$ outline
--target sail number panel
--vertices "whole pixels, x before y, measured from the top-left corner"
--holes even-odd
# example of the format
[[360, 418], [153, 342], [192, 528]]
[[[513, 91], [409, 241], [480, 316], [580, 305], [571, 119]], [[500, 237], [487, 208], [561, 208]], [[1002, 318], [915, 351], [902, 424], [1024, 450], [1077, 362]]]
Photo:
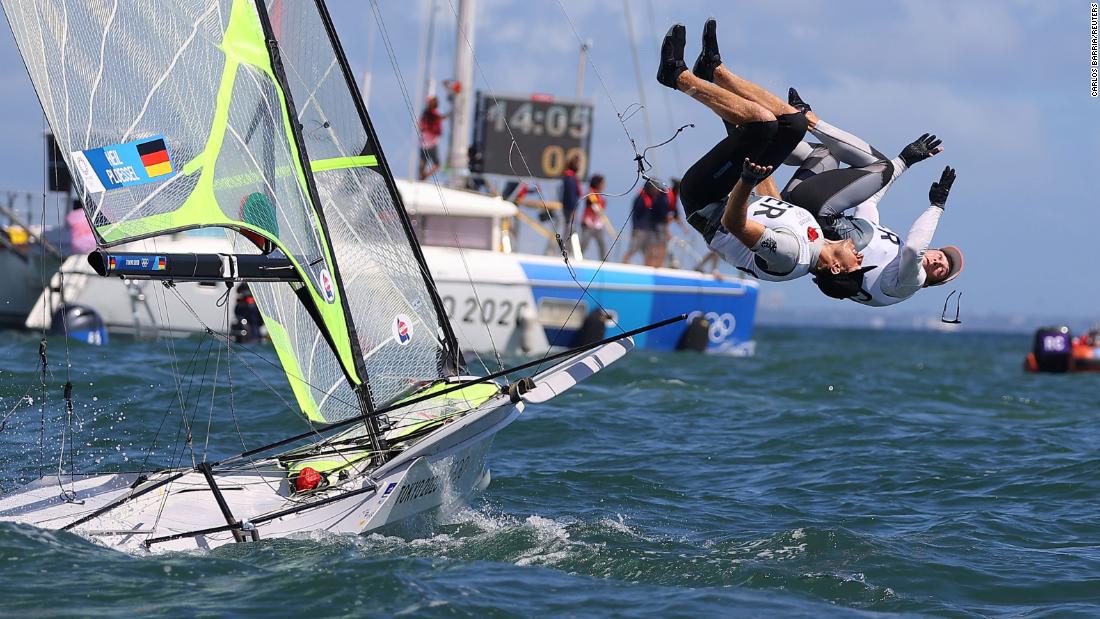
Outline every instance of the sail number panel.
[[98, 193], [129, 186], [166, 180], [175, 175], [176, 171], [163, 135], [156, 135], [151, 137], [125, 143], [80, 151], [75, 151], [70, 154], [73, 164], [89, 192]]

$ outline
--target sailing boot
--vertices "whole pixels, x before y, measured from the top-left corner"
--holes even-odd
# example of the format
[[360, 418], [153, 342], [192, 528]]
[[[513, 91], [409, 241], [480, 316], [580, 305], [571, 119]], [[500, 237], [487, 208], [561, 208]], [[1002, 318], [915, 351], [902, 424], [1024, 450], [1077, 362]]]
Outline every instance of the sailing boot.
[[688, 69], [683, 59], [684, 51], [686, 44], [686, 27], [681, 24], [674, 24], [667, 32], [662, 42], [661, 49], [661, 59], [657, 75], [657, 80], [661, 85], [677, 90], [677, 79], [681, 73]]
[[692, 68], [692, 73], [698, 77], [710, 82], [714, 82], [714, 71], [722, 64], [716, 34], [716, 21], [713, 17], [705, 22], [702, 35], [702, 49]]
[[788, 93], [788, 104], [804, 114], [812, 110], [811, 106], [802, 100], [795, 88], [790, 87]]

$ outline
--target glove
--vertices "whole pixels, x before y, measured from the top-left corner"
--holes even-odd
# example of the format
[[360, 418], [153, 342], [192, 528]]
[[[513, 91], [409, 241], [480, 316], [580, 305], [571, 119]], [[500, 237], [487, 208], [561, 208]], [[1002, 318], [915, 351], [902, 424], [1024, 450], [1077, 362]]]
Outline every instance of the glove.
[[929, 193], [930, 204], [939, 207], [943, 209], [950, 190], [956, 176], [954, 169], [948, 166], [944, 170], [939, 181], [932, 184]]
[[772, 166], [762, 166], [755, 164], [748, 159], [750, 158], [745, 158], [741, 175], [741, 179], [753, 187], [771, 174], [773, 170]]
[[904, 148], [899, 155], [904, 161], [908, 167], [935, 155], [942, 151], [940, 147], [942, 141], [932, 134], [926, 133], [919, 138]]

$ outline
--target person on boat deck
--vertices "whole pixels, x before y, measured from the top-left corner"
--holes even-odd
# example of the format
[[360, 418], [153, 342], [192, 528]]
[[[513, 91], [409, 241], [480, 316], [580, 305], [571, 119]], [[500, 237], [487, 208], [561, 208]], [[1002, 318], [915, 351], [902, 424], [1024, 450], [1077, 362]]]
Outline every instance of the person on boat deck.
[[[802, 139], [808, 126], [804, 114], [759, 86], [733, 74], [722, 63], [717, 49], [715, 20], [708, 20], [703, 31], [703, 49], [690, 72], [683, 59], [687, 33], [683, 25], [675, 24], [664, 37], [657, 79], [662, 85], [684, 93], [702, 103], [722, 119], [727, 135], [684, 174], [680, 195], [688, 221], [726, 262], [762, 280], [781, 281], [796, 279], [810, 273], [830, 272], [836, 274], [858, 270], [862, 258], [851, 241], [824, 240], [818, 223], [808, 211], [780, 200], [769, 177], [775, 168], [782, 164]], [[750, 191], [766, 180], [764, 194], [753, 198], [750, 212]]]
[[605, 177], [600, 174], [593, 174], [589, 182], [589, 192], [585, 199], [585, 209], [582, 217], [580, 239], [582, 253], [587, 251], [590, 241], [595, 241], [597, 245], [599, 260], [604, 260], [607, 256], [606, 240], [604, 230], [606, 199], [602, 193], [605, 186]]
[[[904, 240], [880, 224], [878, 204], [893, 182], [910, 167], [943, 151], [940, 140], [927, 133], [905, 147], [897, 157], [889, 159], [865, 141], [821, 120], [793, 89], [788, 92], [788, 102], [806, 115], [810, 132], [823, 143], [817, 144], [800, 143], [785, 162], [799, 168], [781, 193], [782, 199], [810, 211], [822, 226], [826, 239], [851, 239], [864, 257], [861, 270], [849, 273], [816, 275], [814, 279], [820, 290], [828, 296], [874, 306], [892, 305], [907, 299], [924, 287], [941, 285], [958, 277], [963, 267], [963, 256], [958, 248], [951, 246], [935, 249], [928, 249], [955, 177], [954, 169], [946, 168], [938, 182], [933, 184], [929, 194], [930, 205], [915, 221]], [[841, 169], [841, 162], [852, 167]]]
[[671, 229], [674, 222], [685, 234], [690, 234], [691, 230], [680, 216], [679, 197], [682, 183], [680, 178], [672, 177], [666, 195], [668, 202], [668, 212], [665, 221], [665, 242], [661, 248], [661, 254], [655, 261], [658, 266], [668, 266], [672, 268], [678, 268], [679, 264], [676, 255], [669, 251], [669, 246], [673, 240]]
[[440, 114], [438, 110], [438, 99], [433, 95], [427, 98], [426, 106], [419, 120], [420, 146], [419, 180], [425, 180], [435, 173], [440, 167], [440, 160], [438, 146], [442, 132], [442, 122], [449, 116]]
[[574, 222], [575, 213], [582, 196], [581, 182], [577, 175], [581, 164], [578, 157], [574, 155], [568, 159], [561, 176], [561, 182], [560, 198], [562, 206], [562, 241], [571, 252], [572, 248], [572, 238], [575, 229]]
[[97, 245], [95, 237], [82, 204], [79, 200], [74, 200], [72, 210], [66, 216], [66, 223], [69, 229], [70, 247], [70, 253], [89, 253], [95, 250]]
[[643, 262], [647, 264], [650, 248], [653, 244], [654, 230], [654, 220], [652, 214], [656, 197], [661, 193], [652, 183], [646, 182], [632, 203], [631, 216], [631, 239], [627, 250], [622, 259], [622, 263], [630, 263], [634, 254], [640, 252], [643, 257]]
[[669, 230], [669, 220], [672, 208], [669, 193], [664, 189], [654, 186], [654, 191], [651, 195], [651, 207], [648, 211], [651, 221], [652, 234], [644, 251], [644, 261], [647, 266], [654, 267], [664, 266], [664, 262], [667, 252], [667, 248], [670, 237]]

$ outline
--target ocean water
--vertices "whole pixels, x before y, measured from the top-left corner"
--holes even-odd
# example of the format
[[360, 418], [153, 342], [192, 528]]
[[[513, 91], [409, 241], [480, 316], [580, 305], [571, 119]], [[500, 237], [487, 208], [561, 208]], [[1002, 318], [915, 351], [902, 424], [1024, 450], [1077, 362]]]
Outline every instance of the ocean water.
[[[269, 540], [202, 553], [133, 556], [102, 548], [75, 535], [0, 523], [0, 615], [16, 617], [366, 617], [403, 615], [437, 617], [579, 616], [850, 616], [1049, 617], [1100, 616], [1100, 375], [1035, 376], [1020, 370], [1030, 338], [1019, 336], [771, 328], [758, 330], [758, 356], [745, 359], [637, 352], [561, 398], [529, 410], [497, 437], [490, 458], [493, 481], [486, 492], [449, 512], [381, 534]], [[43, 468], [57, 467], [62, 430], [76, 437], [71, 463], [79, 470], [130, 468], [179, 458], [177, 423], [160, 424], [174, 397], [196, 402], [195, 447], [226, 455], [301, 430], [281, 398], [288, 398], [280, 372], [257, 358], [232, 362], [196, 338], [178, 342], [112, 342], [108, 349], [71, 346], [74, 417], [70, 424], [59, 399], [66, 355], [62, 341], [50, 341], [49, 397], [41, 396], [36, 338], [0, 333], [0, 488], [8, 491]], [[195, 379], [174, 382], [169, 344], [181, 370], [191, 367]], [[208, 443], [205, 430], [211, 406], [217, 411]]]

